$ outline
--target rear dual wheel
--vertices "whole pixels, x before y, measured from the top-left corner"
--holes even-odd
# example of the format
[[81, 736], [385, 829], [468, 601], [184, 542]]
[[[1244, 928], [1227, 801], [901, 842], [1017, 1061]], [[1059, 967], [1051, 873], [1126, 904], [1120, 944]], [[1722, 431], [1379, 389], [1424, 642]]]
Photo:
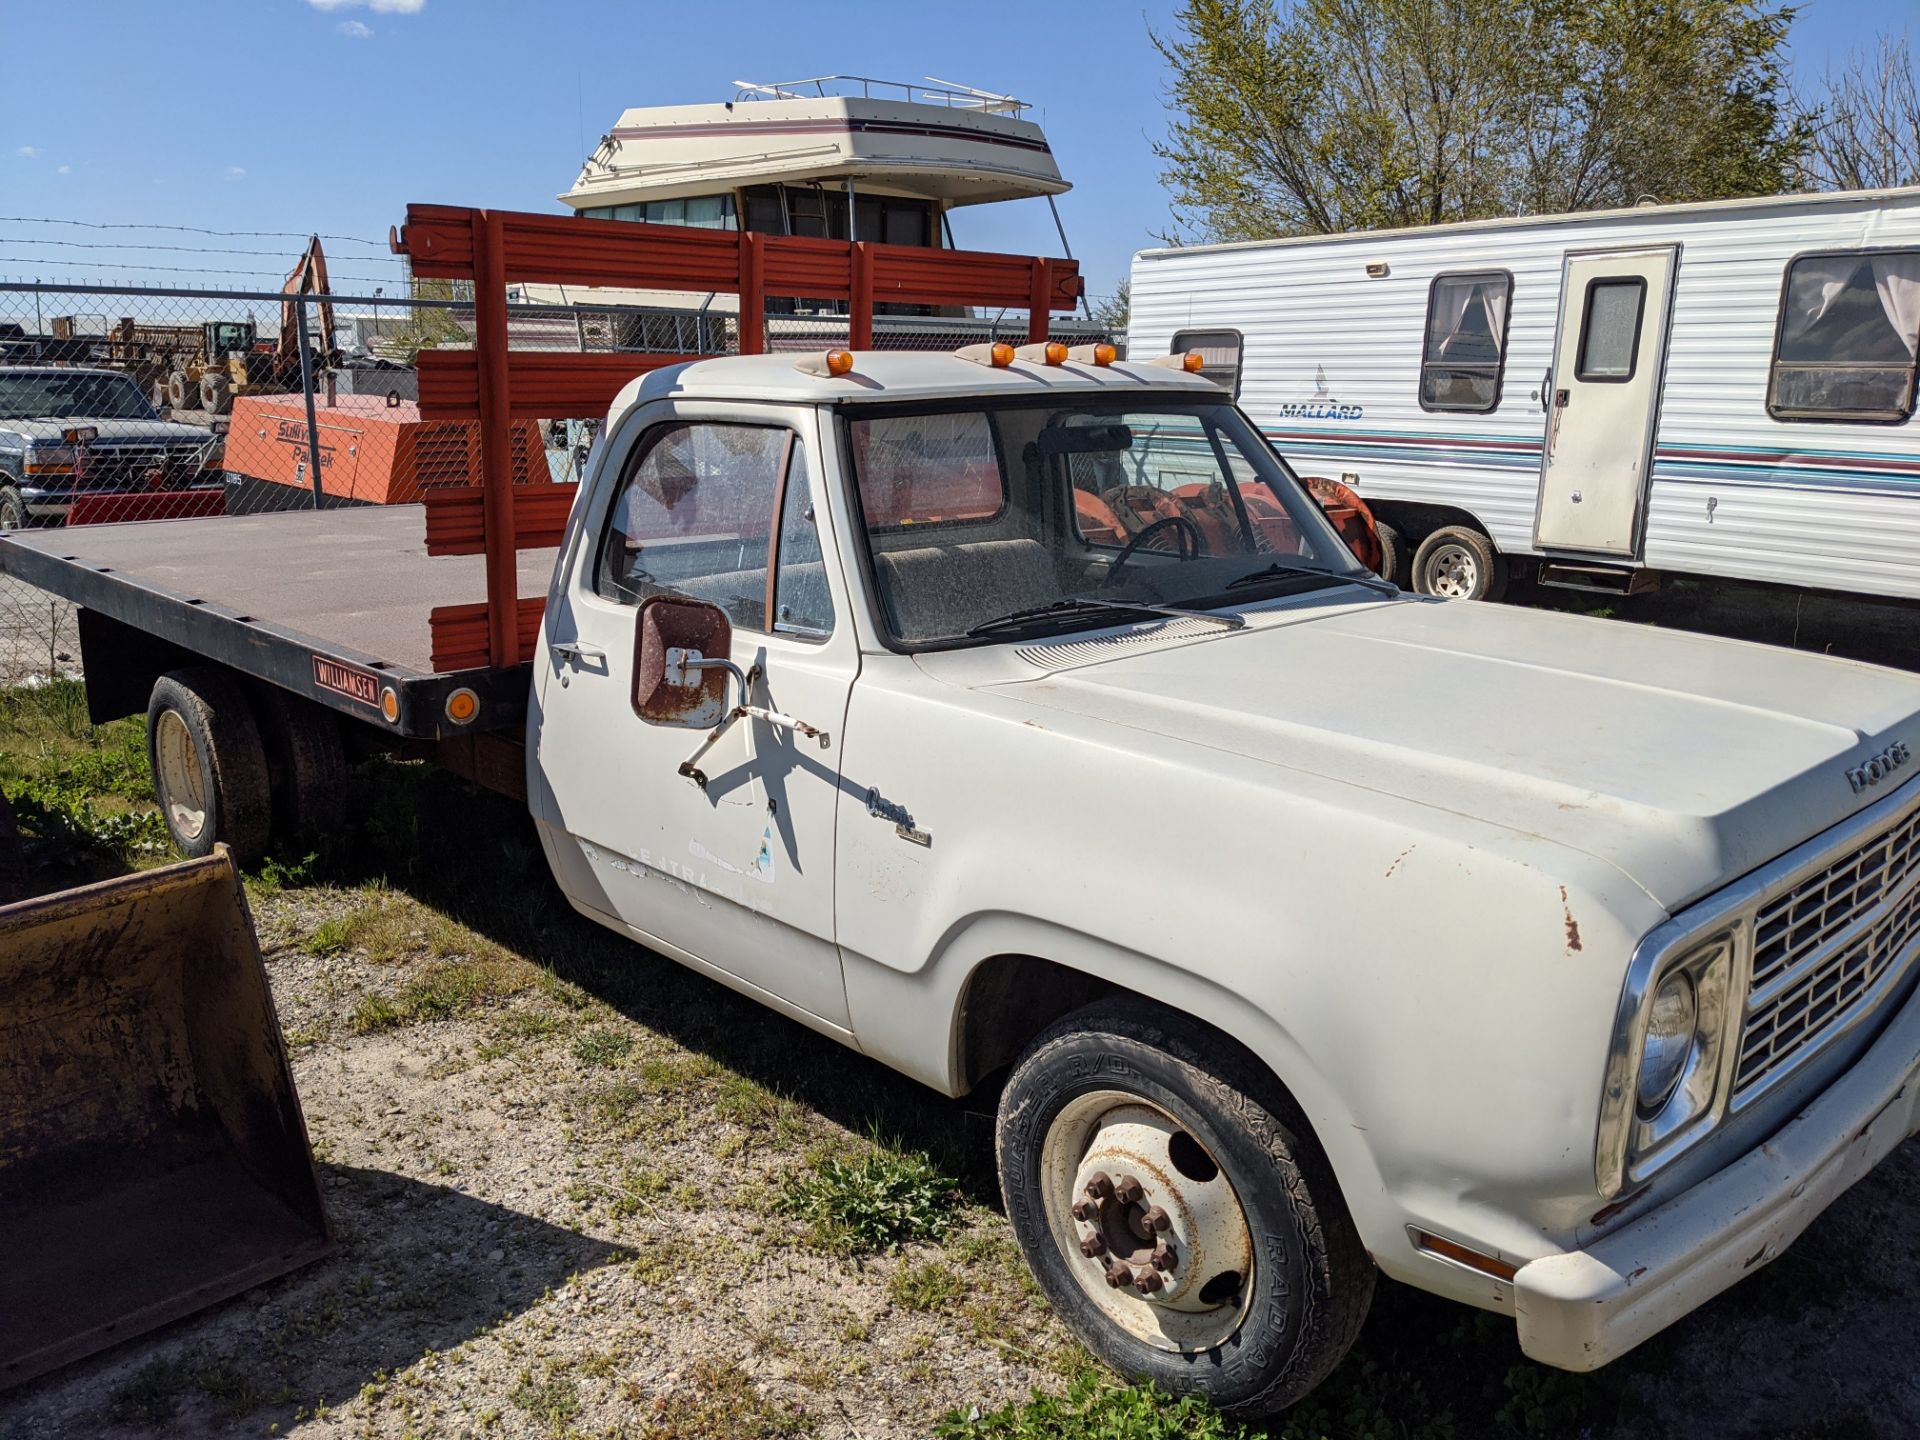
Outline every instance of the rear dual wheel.
[[268, 686], [250, 694], [235, 675], [210, 665], [169, 672], [156, 683], [148, 709], [149, 758], [158, 805], [175, 846], [190, 858], [210, 854], [216, 844], [226, 843], [244, 865], [257, 862], [276, 838], [294, 847], [319, 840], [336, 828], [341, 817], [346, 761], [334, 717], [319, 706]]
[[997, 1148], [1006, 1207], [1028, 1261], [1054, 1308], [1089, 1348], [1124, 1376], [1149, 1380], [1175, 1393], [1198, 1393], [1232, 1414], [1261, 1417], [1291, 1406], [1328, 1375], [1350, 1348], [1370, 1305], [1375, 1273], [1304, 1117], [1266, 1072], [1230, 1042], [1188, 1019], [1142, 1002], [1123, 1000], [1097, 1004], [1063, 1020], [1034, 1042], [1007, 1082], [998, 1123]]

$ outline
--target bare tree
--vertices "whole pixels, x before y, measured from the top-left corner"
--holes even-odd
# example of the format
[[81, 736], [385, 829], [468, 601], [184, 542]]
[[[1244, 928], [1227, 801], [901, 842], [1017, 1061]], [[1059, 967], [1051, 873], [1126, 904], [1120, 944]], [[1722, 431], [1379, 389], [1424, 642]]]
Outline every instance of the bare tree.
[[1907, 41], [1882, 35], [1872, 54], [1852, 56], [1841, 69], [1826, 72], [1819, 96], [1798, 95], [1799, 108], [1811, 118], [1811, 143], [1802, 161], [1802, 186], [1814, 190], [1878, 189], [1920, 184], [1920, 81]]

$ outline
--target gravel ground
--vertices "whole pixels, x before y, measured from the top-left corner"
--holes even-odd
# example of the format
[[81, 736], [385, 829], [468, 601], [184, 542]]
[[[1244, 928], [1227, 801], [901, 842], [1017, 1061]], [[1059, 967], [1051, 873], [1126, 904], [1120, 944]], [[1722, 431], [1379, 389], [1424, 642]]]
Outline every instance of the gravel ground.
[[79, 645], [70, 602], [28, 585], [8, 575], [0, 574], [0, 686], [34, 683], [50, 674], [79, 674]]

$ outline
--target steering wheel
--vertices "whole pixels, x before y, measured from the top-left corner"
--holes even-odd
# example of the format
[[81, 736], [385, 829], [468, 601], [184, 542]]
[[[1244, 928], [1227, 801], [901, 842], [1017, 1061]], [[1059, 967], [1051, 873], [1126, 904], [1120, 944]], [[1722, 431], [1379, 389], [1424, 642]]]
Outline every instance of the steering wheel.
[[1203, 538], [1197, 526], [1185, 515], [1168, 515], [1151, 522], [1133, 535], [1125, 544], [1112, 563], [1102, 583], [1103, 587], [1112, 585], [1118, 579], [1127, 563], [1149, 537], [1164, 529], [1174, 529], [1176, 536], [1176, 553], [1182, 562], [1197, 559], [1204, 546]]

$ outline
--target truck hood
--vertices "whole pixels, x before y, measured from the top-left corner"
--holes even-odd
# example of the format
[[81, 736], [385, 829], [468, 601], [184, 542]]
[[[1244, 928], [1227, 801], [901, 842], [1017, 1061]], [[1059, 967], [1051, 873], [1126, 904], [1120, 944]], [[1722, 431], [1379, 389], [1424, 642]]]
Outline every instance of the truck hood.
[[[1182, 643], [1121, 649], [1115, 657], [1053, 669], [1045, 645], [1021, 648], [1031, 678], [993, 687], [1029, 703], [1333, 778], [1564, 843], [1615, 865], [1670, 911], [1702, 896], [1890, 793], [1905, 773], [1856, 794], [1845, 771], [1901, 741], [1920, 753], [1920, 675], [1764, 646], [1608, 621], [1492, 605], [1402, 600], [1377, 606], [1322, 604], [1251, 616], [1248, 628]], [[1084, 655], [1086, 647], [1062, 645], [1063, 656]]]
[[98, 431], [96, 443], [103, 445], [136, 444], [165, 444], [171, 447], [192, 442], [205, 443], [213, 438], [208, 430], [194, 425], [156, 420], [66, 418], [36, 420], [0, 419], [0, 434], [12, 434], [40, 444], [57, 446], [63, 443], [63, 432], [69, 428], [92, 427]]

